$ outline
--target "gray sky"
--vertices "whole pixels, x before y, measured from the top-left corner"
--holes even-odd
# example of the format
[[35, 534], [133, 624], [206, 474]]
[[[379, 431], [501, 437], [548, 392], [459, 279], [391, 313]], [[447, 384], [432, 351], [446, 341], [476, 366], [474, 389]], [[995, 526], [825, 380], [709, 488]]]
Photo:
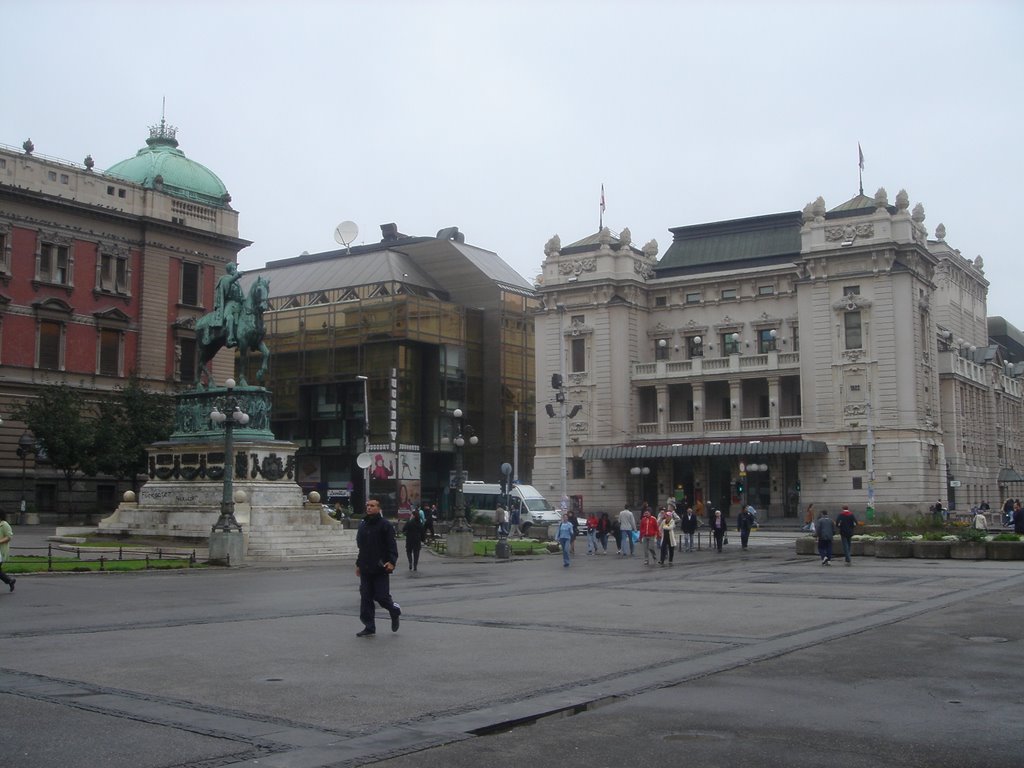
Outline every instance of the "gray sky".
[[605, 224], [616, 231], [628, 225], [637, 244], [656, 237], [664, 254], [670, 241], [669, 227], [800, 209], [820, 194], [830, 208], [857, 194], [857, 143], [865, 152], [864, 192], [886, 187], [891, 201], [902, 187], [925, 208], [930, 235], [944, 222], [949, 243], [967, 256], [983, 255], [990, 287], [989, 312], [1024, 328], [1016, 224], [1021, 219], [1024, 4], [1010, 0], [962, 2], [599, 2], [328, 2], [190, 1], [169, 3], [0, 0], [5, 22], [0, 142], [16, 146], [31, 136], [39, 153], [80, 162], [88, 152], [102, 169], [135, 154], [160, 116], [162, 97], [184, 153], [221, 176], [240, 215], [240, 235], [255, 242], [240, 259], [243, 270], [302, 253], [334, 249], [334, 225], [348, 218], [361, 227], [357, 243], [380, 240], [379, 224], [394, 221], [406, 235], [432, 235], [445, 226], [459, 226], [471, 243], [497, 252], [529, 280], [539, 272], [545, 242], [556, 232], [566, 244], [596, 231], [601, 183], [606, 191]]

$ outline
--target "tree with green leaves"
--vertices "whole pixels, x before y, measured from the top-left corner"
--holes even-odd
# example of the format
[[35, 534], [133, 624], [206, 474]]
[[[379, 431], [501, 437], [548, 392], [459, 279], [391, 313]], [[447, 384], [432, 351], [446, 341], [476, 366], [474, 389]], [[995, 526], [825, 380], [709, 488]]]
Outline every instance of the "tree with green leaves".
[[70, 512], [74, 512], [72, 489], [74, 475], [79, 472], [89, 475], [95, 473], [95, 434], [96, 422], [93, 409], [81, 392], [62, 384], [41, 387], [36, 396], [28, 399], [12, 411], [14, 418], [25, 423], [28, 429], [35, 437], [44, 457], [59, 471], [63, 474], [67, 485]]
[[96, 469], [119, 479], [130, 481], [134, 491], [138, 492], [138, 477], [147, 471], [147, 447], [155, 442], [168, 439], [174, 429], [174, 401], [172, 396], [147, 390], [134, 373], [115, 396], [100, 400], [98, 407], [99, 417], [95, 434], [96, 456]]

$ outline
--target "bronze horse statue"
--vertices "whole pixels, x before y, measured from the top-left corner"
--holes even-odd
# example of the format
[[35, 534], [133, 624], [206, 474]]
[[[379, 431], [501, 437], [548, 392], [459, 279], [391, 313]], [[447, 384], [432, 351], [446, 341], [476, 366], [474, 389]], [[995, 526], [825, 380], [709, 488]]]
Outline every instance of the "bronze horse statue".
[[236, 340], [228, 341], [226, 324], [217, 325], [217, 313], [209, 313], [199, 318], [195, 326], [199, 360], [197, 383], [202, 382], [204, 373], [209, 387], [215, 385], [208, 364], [223, 346], [237, 347], [243, 361], [242, 372], [239, 376], [239, 385], [247, 386], [244, 375], [244, 362], [250, 351], [259, 351], [261, 355], [261, 364], [257, 372], [257, 379], [262, 380], [268, 367], [269, 351], [264, 342], [265, 330], [263, 314], [269, 307], [269, 282], [262, 276], [258, 276], [239, 307], [236, 322]]

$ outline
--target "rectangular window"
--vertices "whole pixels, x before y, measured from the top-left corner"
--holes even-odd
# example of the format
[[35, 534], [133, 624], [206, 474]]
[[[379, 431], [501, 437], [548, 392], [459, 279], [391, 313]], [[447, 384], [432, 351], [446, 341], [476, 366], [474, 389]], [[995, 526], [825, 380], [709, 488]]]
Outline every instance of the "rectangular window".
[[69, 247], [50, 243], [42, 243], [40, 248], [39, 271], [38, 277], [40, 281], [66, 285], [70, 284], [69, 259]]
[[721, 343], [722, 355], [725, 356], [732, 354], [738, 354], [740, 351], [740, 345], [739, 334], [734, 332], [726, 333], [721, 335]]
[[98, 371], [100, 375], [113, 376], [120, 376], [121, 343], [122, 337], [121, 332], [113, 329], [100, 329]]
[[702, 357], [703, 355], [703, 338], [700, 336], [693, 336], [686, 339], [688, 355], [689, 358]]
[[860, 445], [848, 446], [848, 468], [853, 471], [862, 471], [866, 470], [866, 446]]
[[181, 282], [181, 304], [191, 306], [200, 306], [199, 298], [200, 288], [199, 282], [200, 274], [200, 265], [193, 263], [185, 262], [182, 265]]
[[723, 300], [731, 300], [737, 298], [737, 289], [733, 288], [728, 289], [723, 289], [720, 294], [720, 298]]
[[799, 352], [800, 348], [799, 330], [797, 326], [794, 326], [792, 332], [792, 343], [794, 352]]
[[47, 370], [60, 370], [61, 360], [61, 350], [62, 324], [54, 321], [44, 320], [39, 321], [37, 346], [38, 352], [38, 367]]
[[777, 331], [774, 329], [760, 329], [757, 331], [758, 337], [758, 351], [762, 354], [776, 349], [776, 343]]
[[697, 292], [691, 292], [686, 294], [685, 300], [687, 304], [696, 304], [700, 303], [701, 299], [701, 293]]
[[570, 317], [570, 323], [578, 325], [585, 325], [585, 315], [574, 315]]
[[10, 270], [8, 256], [8, 251], [9, 235], [5, 232], [0, 232], [0, 274], [10, 274]]
[[775, 294], [775, 290], [774, 286], [770, 285], [764, 285], [758, 287], [758, 296], [769, 296]]
[[582, 480], [586, 479], [586, 461], [583, 459], [575, 459], [571, 459], [571, 479], [576, 480]]
[[860, 295], [859, 285], [849, 285], [843, 287], [843, 296]]
[[571, 359], [571, 372], [578, 373], [586, 371], [586, 344], [585, 339], [577, 339], [571, 341], [570, 355]]
[[862, 349], [861, 313], [857, 311], [853, 311], [844, 313], [845, 349]]
[[667, 307], [667, 296], [656, 296], [655, 299], [655, 307]]
[[127, 281], [128, 265], [127, 258], [110, 254], [101, 254], [100, 285], [100, 290], [124, 294], [128, 293]]
[[197, 352], [195, 339], [190, 338], [180, 338], [178, 341], [180, 352], [180, 358], [178, 362], [178, 380], [183, 383], [191, 383], [196, 380], [197, 362]]
[[67, 185], [69, 182], [69, 175], [67, 174], [62, 174], [61, 173], [60, 178], [61, 183]]
[[57, 176], [56, 172], [52, 171], [48, 171], [48, 180], [51, 181], [55, 181], [57, 180]]

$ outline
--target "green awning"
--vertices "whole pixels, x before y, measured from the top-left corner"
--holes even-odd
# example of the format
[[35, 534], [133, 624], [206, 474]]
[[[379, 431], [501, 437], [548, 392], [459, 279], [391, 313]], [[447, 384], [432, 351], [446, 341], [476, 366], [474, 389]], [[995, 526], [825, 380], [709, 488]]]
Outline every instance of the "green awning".
[[754, 441], [707, 441], [683, 443], [661, 444], [628, 445], [586, 449], [583, 453], [583, 459], [618, 460], [632, 460], [639, 459], [750, 456], [761, 456], [787, 454], [819, 454], [829, 452], [825, 442], [811, 440], [793, 439], [788, 440]]

